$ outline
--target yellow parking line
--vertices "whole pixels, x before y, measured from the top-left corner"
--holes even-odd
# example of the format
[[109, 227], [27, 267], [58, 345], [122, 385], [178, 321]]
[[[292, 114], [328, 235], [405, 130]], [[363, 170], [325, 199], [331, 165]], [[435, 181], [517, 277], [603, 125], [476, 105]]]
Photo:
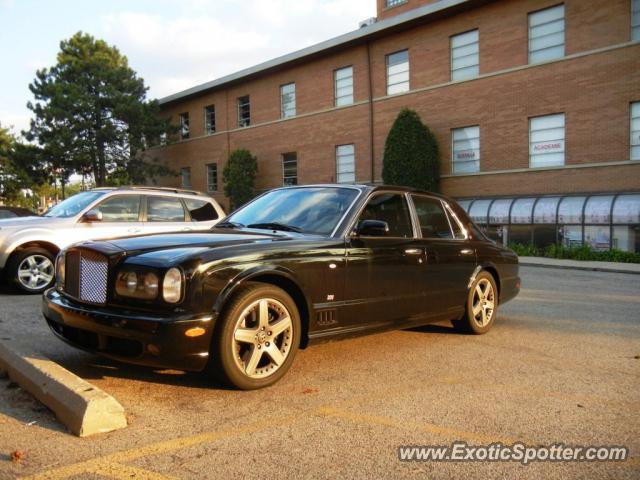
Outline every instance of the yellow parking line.
[[295, 422], [296, 417], [279, 417], [253, 423], [240, 428], [206, 433], [189, 437], [178, 438], [141, 447], [118, 452], [86, 461], [41, 472], [31, 476], [23, 477], [23, 480], [58, 480], [85, 473], [90, 473], [102, 469], [109, 469], [109, 465], [129, 462], [144, 457], [161, 454], [170, 451], [177, 450], [204, 443], [210, 443], [263, 430], [270, 427], [280, 426]]
[[519, 441], [525, 443], [524, 440], [507, 437], [485, 435], [473, 432], [455, 429], [443, 426], [427, 423], [422, 423], [403, 420], [397, 420], [392, 418], [366, 414], [363, 414], [336, 409], [332, 407], [323, 407], [318, 410], [318, 414], [329, 417], [334, 417], [349, 420], [355, 423], [361, 423], [395, 428], [404, 430], [409, 429], [428, 433], [444, 437], [453, 438], [457, 440], [466, 440], [470, 442], [481, 444], [488, 444], [496, 442], [501, 442], [505, 444], [512, 444]]

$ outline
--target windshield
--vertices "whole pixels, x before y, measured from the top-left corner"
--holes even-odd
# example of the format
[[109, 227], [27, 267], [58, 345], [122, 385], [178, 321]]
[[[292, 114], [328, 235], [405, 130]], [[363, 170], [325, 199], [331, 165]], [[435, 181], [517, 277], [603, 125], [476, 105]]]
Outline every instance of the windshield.
[[271, 191], [242, 208], [227, 218], [225, 222], [249, 227], [273, 229], [325, 235], [331, 234], [358, 195], [357, 189], [336, 187], [306, 187], [285, 189]]
[[106, 193], [105, 191], [88, 191], [76, 194], [49, 209], [44, 215], [45, 217], [68, 218], [76, 215], [97, 199]]

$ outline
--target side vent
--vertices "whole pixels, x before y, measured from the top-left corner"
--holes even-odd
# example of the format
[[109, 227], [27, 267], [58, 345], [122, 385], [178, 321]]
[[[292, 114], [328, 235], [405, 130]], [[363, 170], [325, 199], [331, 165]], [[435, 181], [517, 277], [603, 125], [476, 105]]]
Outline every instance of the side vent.
[[337, 319], [336, 310], [334, 309], [328, 309], [326, 310], [322, 310], [317, 312], [317, 325], [321, 327], [325, 327], [334, 325], [338, 323]]

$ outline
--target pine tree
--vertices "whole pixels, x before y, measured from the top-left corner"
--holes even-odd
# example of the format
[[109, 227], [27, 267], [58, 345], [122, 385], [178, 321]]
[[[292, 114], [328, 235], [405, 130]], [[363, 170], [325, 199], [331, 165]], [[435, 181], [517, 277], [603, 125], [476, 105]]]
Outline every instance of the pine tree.
[[26, 105], [35, 114], [26, 137], [41, 147], [51, 169], [61, 172], [62, 178], [76, 172], [93, 174], [97, 185], [102, 186], [108, 183], [111, 172], [127, 173], [130, 181], [143, 183], [149, 175], [168, 173], [151, 159], [146, 148], [164, 133], [173, 132], [168, 119], [160, 119], [158, 103], [145, 98], [148, 90], [143, 81], [129, 66], [127, 58], [114, 47], [89, 35], [79, 32], [71, 38], [61, 42], [56, 65], [37, 71], [35, 80], [28, 86], [36, 99]]
[[434, 136], [427, 126], [423, 124], [418, 114], [412, 110], [404, 108], [399, 113], [389, 133], [385, 144], [382, 177], [385, 184], [407, 186], [429, 191], [437, 192], [439, 188], [440, 164], [438, 146]]

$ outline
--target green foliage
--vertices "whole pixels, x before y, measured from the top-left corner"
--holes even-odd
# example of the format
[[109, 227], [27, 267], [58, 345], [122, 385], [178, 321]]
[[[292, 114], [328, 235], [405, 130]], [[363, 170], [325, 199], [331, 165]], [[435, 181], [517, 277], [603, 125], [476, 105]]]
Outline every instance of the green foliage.
[[439, 188], [440, 164], [438, 146], [434, 136], [427, 126], [423, 124], [419, 116], [415, 111], [404, 108], [400, 112], [389, 133], [385, 144], [382, 176], [384, 183], [391, 185], [409, 186], [424, 190], [437, 192]]
[[230, 200], [232, 210], [236, 209], [252, 199], [255, 195], [255, 180], [257, 172], [257, 161], [256, 157], [252, 155], [250, 151], [245, 149], [238, 149], [231, 152], [227, 162], [223, 171], [224, 193]]
[[508, 246], [520, 256], [531, 256], [588, 261], [601, 261], [627, 263], [640, 263], [640, 253], [630, 252], [614, 249], [602, 251], [593, 249], [588, 245], [584, 245], [576, 247], [566, 247], [554, 244], [544, 248], [539, 248], [529, 244], [525, 244], [513, 243]]
[[65, 179], [75, 172], [93, 174], [98, 187], [108, 183], [110, 173], [116, 170], [123, 172], [133, 181], [142, 182], [150, 175], [169, 173], [167, 169], [149, 163], [148, 146], [158, 140], [162, 134], [171, 134], [176, 129], [170, 126], [169, 119], [160, 119], [157, 102], [147, 101], [147, 89], [143, 80], [128, 66], [128, 60], [114, 46], [79, 31], [72, 38], [61, 42], [56, 65], [37, 71], [35, 80], [29, 86], [35, 100], [27, 105], [34, 115], [26, 138], [40, 145], [46, 165]]

